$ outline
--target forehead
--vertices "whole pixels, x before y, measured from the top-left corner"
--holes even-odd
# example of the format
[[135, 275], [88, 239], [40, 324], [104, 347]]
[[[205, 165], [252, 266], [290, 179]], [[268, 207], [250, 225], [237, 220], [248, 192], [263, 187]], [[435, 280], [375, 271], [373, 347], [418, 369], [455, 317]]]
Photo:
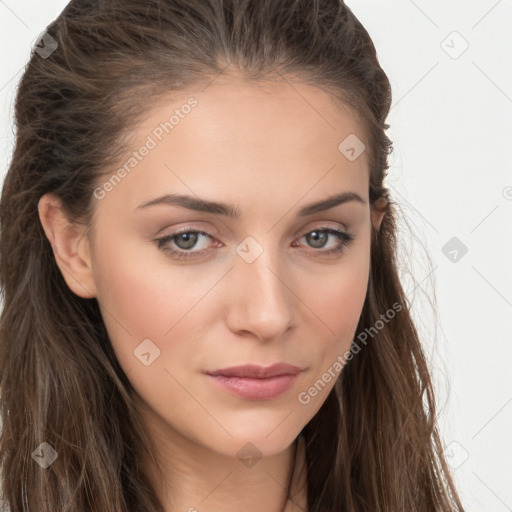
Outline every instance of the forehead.
[[[275, 151], [267, 156], [275, 158], [275, 152], [282, 154], [288, 149], [288, 156], [292, 157], [292, 147], [295, 153], [337, 152], [339, 143], [349, 134], [353, 134], [366, 143], [363, 123], [354, 111], [331, 94], [318, 87], [295, 81], [254, 82], [235, 77], [231, 78], [221, 77], [204, 87], [162, 99], [152, 107], [150, 116], [138, 131], [140, 136], [164, 120], [168, 120], [175, 107], [180, 118], [172, 130], [175, 135], [180, 132], [185, 142], [199, 150], [206, 147], [210, 153], [216, 146], [220, 152], [233, 152], [240, 148], [247, 152], [265, 147], [266, 152]], [[197, 105], [192, 109], [186, 108], [186, 104], [193, 97]], [[228, 146], [219, 146], [220, 142], [229, 142]]]
[[132, 143], [123, 165], [127, 163], [131, 154], [146, 146], [143, 157], [132, 155], [131, 166], [126, 167], [128, 174], [108, 197], [120, 196], [134, 207], [144, 199], [149, 200], [157, 193], [181, 192], [205, 197], [218, 196], [227, 199], [246, 197], [271, 201], [276, 191], [298, 200], [307, 191], [316, 188], [318, 192], [309, 198], [350, 189], [367, 198], [368, 178], [366, 150], [357, 159], [349, 160], [339, 147], [349, 136], [366, 143], [363, 126], [353, 111], [324, 90], [299, 82], [286, 81], [258, 83], [236, 78], [219, 77], [206, 86], [170, 93], [148, 107], [146, 118], [131, 131]]

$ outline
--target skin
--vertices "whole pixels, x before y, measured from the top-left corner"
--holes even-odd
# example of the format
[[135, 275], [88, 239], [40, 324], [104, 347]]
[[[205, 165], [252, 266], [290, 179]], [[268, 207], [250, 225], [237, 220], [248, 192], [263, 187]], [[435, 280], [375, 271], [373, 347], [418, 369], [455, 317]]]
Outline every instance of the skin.
[[[291, 477], [296, 437], [323, 404], [335, 382], [333, 378], [307, 405], [298, 402], [298, 394], [309, 389], [351, 345], [364, 302], [369, 278], [371, 223], [378, 228], [383, 216], [372, 210], [368, 203], [369, 172], [366, 152], [351, 162], [337, 148], [350, 133], [364, 141], [364, 133], [356, 117], [321, 89], [297, 82], [279, 82], [257, 85], [233, 77], [217, 80], [202, 91], [182, 91], [151, 106], [147, 118], [133, 130], [133, 151], [141, 146], [152, 131], [193, 94], [199, 104], [116, 186], [101, 199], [94, 198], [94, 223], [91, 237], [84, 236], [83, 226], [69, 222], [60, 209], [59, 199], [48, 193], [39, 201], [39, 216], [69, 289], [81, 297], [97, 299], [117, 358], [136, 391], [135, 399], [154, 444], [163, 473], [159, 478], [153, 465], [146, 464], [166, 511], [282, 511], [286, 503], [285, 492]], [[304, 368], [291, 390], [273, 400], [257, 401], [241, 399], [213, 386], [202, 372], [247, 363], [265, 366], [282, 361]], [[240, 220], [163, 204], [141, 209], [139, 205], [167, 193], [181, 193], [235, 205], [243, 212]], [[177, 259], [156, 245], [155, 239], [184, 228], [206, 230], [212, 238], [200, 236], [189, 252], [208, 250], [206, 254], [189, 260]], [[299, 208], [345, 191], [357, 192], [366, 203], [353, 201], [301, 218], [296, 216]], [[341, 246], [341, 240], [329, 234], [322, 244], [306, 234], [325, 226], [350, 232], [355, 239], [339, 253], [328, 256], [322, 251]], [[144, 339], [151, 339], [161, 354], [147, 367], [133, 353]], [[264, 251], [249, 264], [235, 250], [250, 235]], [[250, 468], [236, 455], [248, 442], [256, 447], [261, 458]], [[176, 239], [166, 246], [187, 251], [186, 244]]]

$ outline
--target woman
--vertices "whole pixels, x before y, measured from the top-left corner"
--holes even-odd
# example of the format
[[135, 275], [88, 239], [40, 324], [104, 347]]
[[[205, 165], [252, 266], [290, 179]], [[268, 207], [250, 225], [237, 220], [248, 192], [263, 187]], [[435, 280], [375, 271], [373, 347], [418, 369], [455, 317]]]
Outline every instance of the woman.
[[0, 448], [4, 505], [11, 511], [270, 511], [463, 511], [443, 456], [429, 371], [397, 272], [394, 205], [384, 183], [391, 144], [385, 133], [392, 92], [370, 37], [347, 6], [335, 0], [200, 0], [92, 0], [73, 0], [49, 28], [31, 56], [16, 97], [16, 146], [1, 198], [1, 279], [4, 295], [0, 344], [1, 435]]

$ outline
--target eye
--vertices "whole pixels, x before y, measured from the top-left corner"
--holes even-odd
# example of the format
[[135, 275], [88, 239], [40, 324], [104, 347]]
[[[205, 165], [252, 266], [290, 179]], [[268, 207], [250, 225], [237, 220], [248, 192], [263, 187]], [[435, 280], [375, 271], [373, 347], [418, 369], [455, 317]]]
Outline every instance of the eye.
[[[326, 246], [329, 239], [335, 238], [339, 243], [330, 249], [319, 251], [313, 251], [321, 255], [332, 255], [340, 253], [353, 242], [354, 238], [353, 234], [343, 230], [326, 226], [320, 226], [300, 237], [298, 240], [306, 239], [308, 244], [316, 249], [322, 248]], [[296, 246], [296, 241], [291, 245]]]
[[[177, 259], [187, 259], [193, 257], [199, 257], [208, 252], [208, 249], [204, 249], [197, 251], [191, 252], [190, 249], [194, 248], [200, 238], [214, 238], [206, 232], [201, 230], [193, 230], [189, 228], [185, 228], [187, 229], [156, 239], [157, 247], [170, 254]], [[169, 245], [172, 241], [179, 249], [175, 249]]]
[[[202, 238], [215, 240], [210, 234], [204, 231], [188, 228], [154, 240], [158, 248], [166, 252], [176, 259], [184, 259], [199, 258], [209, 252], [208, 244], [205, 248], [195, 251], [191, 251]], [[332, 255], [340, 253], [354, 240], [354, 235], [346, 231], [335, 228], [323, 226], [319, 226], [303, 235], [297, 240], [306, 239], [308, 244], [314, 249], [320, 249], [326, 246], [328, 241], [333, 238], [339, 242], [333, 247], [326, 250], [313, 250], [313, 253], [320, 255]], [[299, 244], [295, 240], [292, 244], [296, 248]], [[220, 243], [216, 241], [218, 247]]]

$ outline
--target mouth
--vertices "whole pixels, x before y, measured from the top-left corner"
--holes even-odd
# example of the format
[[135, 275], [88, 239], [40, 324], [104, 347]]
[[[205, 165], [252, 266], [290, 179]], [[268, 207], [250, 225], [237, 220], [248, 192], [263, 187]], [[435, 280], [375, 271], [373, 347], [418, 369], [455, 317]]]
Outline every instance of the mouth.
[[230, 394], [234, 395], [247, 400], [268, 400], [277, 398], [282, 395], [291, 388], [296, 381], [302, 369], [296, 366], [283, 363], [278, 363], [268, 367], [264, 367], [256, 365], [244, 365], [217, 370], [210, 372], [206, 372], [207, 377], [217, 386]]

